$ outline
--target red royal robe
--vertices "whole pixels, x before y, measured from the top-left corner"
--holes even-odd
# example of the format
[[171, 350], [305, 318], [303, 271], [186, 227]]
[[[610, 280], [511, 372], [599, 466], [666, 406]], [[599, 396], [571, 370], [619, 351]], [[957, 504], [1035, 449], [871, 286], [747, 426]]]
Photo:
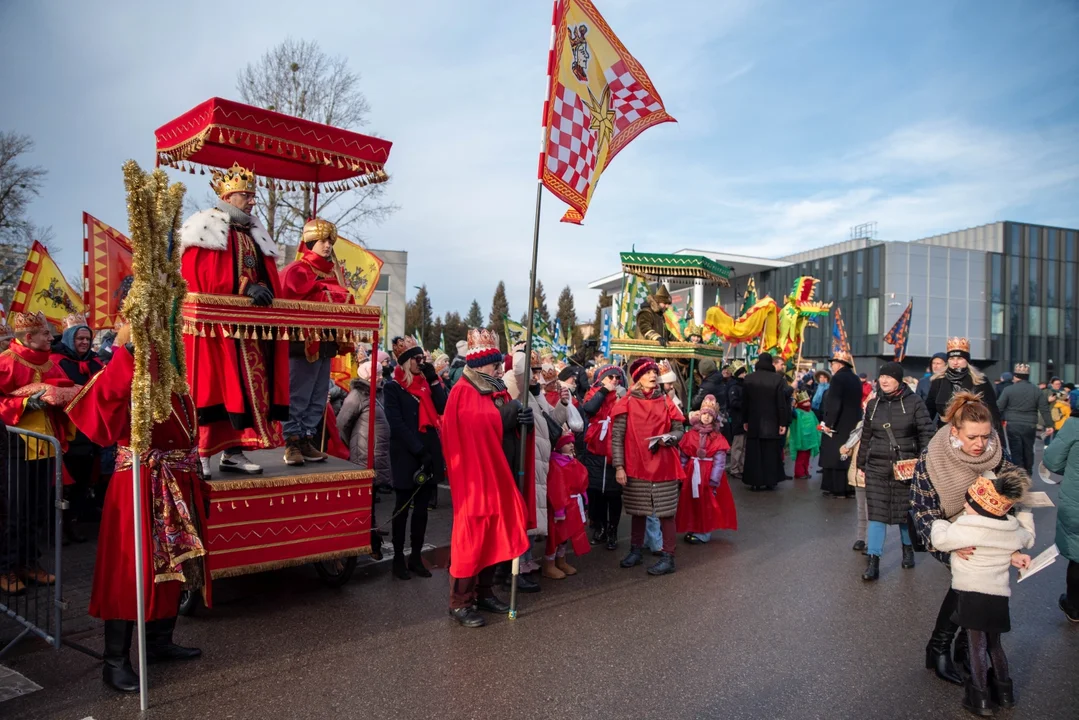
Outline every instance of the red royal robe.
[[616, 403], [612, 412], [612, 419], [623, 415], [627, 415], [624, 449], [625, 472], [627, 477], [652, 482], [665, 482], [685, 479], [678, 448], [671, 446], [659, 446], [654, 453], [649, 448], [649, 438], [669, 433], [674, 423], [684, 423], [684, 417], [668, 396], [657, 390], [649, 398], [635, 397], [633, 392], [627, 394]]
[[[568, 540], [572, 545], [575, 554], [579, 556], [586, 554], [590, 551], [590, 545], [586, 533], [587, 519], [585, 505], [589, 483], [587, 468], [577, 460], [556, 451], [552, 455], [547, 478], [548, 524], [549, 546], [555, 547]], [[556, 519], [556, 513], [565, 515], [563, 519]]]
[[[283, 445], [280, 428], [275, 421], [287, 420], [289, 404], [288, 346], [286, 342], [215, 337], [184, 334], [184, 341], [189, 385], [198, 411], [202, 455], [212, 455], [234, 444], [256, 449]], [[282, 286], [274, 259], [262, 253], [251, 237], [230, 227], [225, 251], [192, 244], [183, 250], [181, 271], [190, 292], [227, 295], [243, 295], [249, 284], [266, 283], [276, 297], [282, 297]]]
[[494, 392], [488, 387], [482, 393], [466, 373], [451, 391], [442, 421], [442, 442], [453, 507], [453, 519], [449, 575], [455, 578], [470, 578], [489, 566], [520, 556], [528, 549], [524, 503], [502, 448], [503, 429], [501, 416], [495, 403], [509, 403], [509, 396], [504, 391]]
[[[354, 304], [354, 299], [350, 291], [338, 284], [334, 270], [333, 260], [324, 258], [302, 246], [302, 251], [298, 259], [286, 267], [282, 277], [284, 297], [288, 299], [339, 304]], [[306, 357], [312, 362], [318, 358], [319, 341], [312, 338], [305, 345]], [[337, 354], [347, 354], [353, 350], [353, 345], [341, 343]]]
[[[709, 533], [715, 530], [737, 530], [737, 517], [733, 497], [725, 470], [721, 476], [720, 483], [714, 490], [709, 484], [717, 453], [726, 452], [730, 449], [727, 440], [718, 430], [702, 434], [697, 428], [692, 428], [683, 435], [678, 448], [688, 457], [684, 467], [686, 478], [682, 485], [676, 516], [676, 533]], [[699, 473], [698, 497], [693, 497], [695, 471]]]
[[[59, 366], [50, 360], [50, 351], [37, 351], [23, 345], [17, 340], [13, 340], [8, 349], [0, 353], [0, 420], [5, 424], [41, 434], [53, 436], [60, 440], [62, 451], [67, 447], [67, 422], [62, 411], [62, 406], [54, 406], [41, 410], [26, 412], [27, 396], [13, 394], [29, 385], [43, 384], [57, 389], [63, 388], [69, 393], [74, 391], [74, 385]], [[52, 457], [53, 445], [28, 439], [26, 449], [26, 460], [34, 460]], [[47, 403], [52, 397], [52, 392], [47, 389], [45, 397]], [[64, 474], [64, 485], [73, 482]]]
[[[134, 501], [132, 469], [115, 471], [108, 486], [101, 519], [89, 612], [93, 616], [103, 620], [118, 619], [132, 621], [137, 619], [135, 572], [135, 549], [133, 519]], [[135, 359], [125, 346], [116, 349], [109, 364], [87, 384], [67, 409], [70, 419], [93, 443], [103, 446], [115, 444], [126, 446], [130, 444], [130, 408]], [[183, 584], [178, 580], [155, 582], [153, 559], [153, 501], [151, 493], [151, 471], [145, 463], [139, 472], [143, 512], [144, 577], [146, 594], [146, 620], [175, 617]], [[151, 449], [164, 451], [187, 450], [195, 446], [193, 421], [194, 407], [190, 397], [172, 394], [172, 415], [167, 421], [152, 426]], [[194, 472], [175, 471], [174, 475], [196, 527], [205, 528], [205, 511], [201, 482]], [[204, 598], [208, 607], [211, 601], [209, 574], [204, 571]]]

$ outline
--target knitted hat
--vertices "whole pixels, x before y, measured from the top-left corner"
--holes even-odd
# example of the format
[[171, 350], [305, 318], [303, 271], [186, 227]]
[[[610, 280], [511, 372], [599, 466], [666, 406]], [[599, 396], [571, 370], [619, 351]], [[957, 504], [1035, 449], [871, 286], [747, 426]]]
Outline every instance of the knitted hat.
[[715, 419], [718, 415], [718, 404], [714, 395], [710, 394], [703, 399], [700, 408], [700, 412], [702, 415], [707, 414], [711, 415]]
[[557, 439], [555, 443], [554, 450], [557, 451], [566, 446], [574, 443], [575, 439], [573, 433], [566, 432]]
[[461, 340], [456, 343], [456, 357], [461, 357], [463, 360], [467, 354], [468, 350], [468, 344], [467, 340]]
[[933, 355], [931, 359], [932, 360], [938, 359], [946, 362], [948, 358], [947, 354], [942, 352], [938, 352]]
[[565, 382], [571, 378], [576, 378], [576, 372], [574, 368], [567, 365], [558, 372], [558, 380]]
[[503, 358], [499, 348], [497, 333], [485, 328], [472, 328], [468, 330], [467, 338], [466, 365], [474, 369], [497, 363]]
[[716, 372], [717, 368], [716, 360], [710, 358], [706, 358], [700, 361], [699, 368], [702, 379], [705, 378]]
[[628, 369], [633, 382], [636, 383], [647, 373], [651, 371], [659, 372], [659, 367], [652, 358], [644, 357], [640, 357], [633, 361]]
[[625, 384], [625, 375], [621, 368], [615, 365], [606, 365], [599, 368], [594, 374], [593, 386], [599, 386], [604, 378], [608, 376], [613, 376], [617, 378], [620, 384]]
[[422, 358], [424, 352], [422, 347], [420, 347], [414, 338], [407, 336], [399, 336], [394, 338], [391, 343], [391, 347], [396, 361], [398, 365], [402, 365], [412, 358]]
[[967, 338], [953, 337], [948, 340], [946, 348], [948, 357], [962, 357], [969, 362], [971, 358], [970, 349], [970, 343]]
[[700, 419], [702, 412], [699, 410], [695, 410], [690, 412], [688, 416], [688, 420], [691, 426], [699, 425], [701, 421]]
[[1001, 382], [1007, 383], [1013, 381], [1015, 376], [1011, 372], [1007, 372], [1002, 373], [1000, 377]]
[[893, 378], [898, 382], [903, 382], [904, 376], [904, 371], [901, 365], [896, 362], [888, 362], [881, 366], [878, 375], [881, 376], [888, 376]]

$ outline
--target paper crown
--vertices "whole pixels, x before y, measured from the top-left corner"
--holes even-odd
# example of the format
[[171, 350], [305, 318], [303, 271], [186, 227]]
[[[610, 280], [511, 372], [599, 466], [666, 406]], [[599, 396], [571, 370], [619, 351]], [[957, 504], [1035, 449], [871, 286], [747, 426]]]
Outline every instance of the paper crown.
[[71, 313], [63, 319], [63, 329], [69, 329], [73, 327], [86, 326], [88, 325], [86, 315], [79, 313]]
[[853, 367], [853, 362], [851, 354], [845, 350], [840, 350], [833, 353], [831, 360], [833, 362], [839, 362], [844, 363]]
[[5, 322], [0, 322], [0, 340], [10, 340], [14, 335], [13, 329]]
[[811, 402], [808, 392], [804, 391], [799, 391], [795, 396], [795, 404], [798, 405], [806, 404]]
[[418, 344], [415, 339], [409, 336], [404, 336], [393, 339], [391, 348], [394, 354], [396, 360], [399, 365], [414, 357], [418, 357], [423, 355], [423, 350]]
[[984, 512], [995, 517], [1004, 517], [1014, 505], [1013, 501], [1003, 496], [996, 488], [992, 480], [981, 475], [970, 487], [966, 494], [967, 501]]
[[556, 382], [558, 379], [558, 369], [553, 365], [545, 362], [542, 368], [542, 376], [544, 384], [550, 384]]
[[441, 373], [444, 369], [448, 367], [450, 363], [450, 359], [448, 355], [441, 353], [434, 359], [433, 363], [436, 373]]
[[692, 322], [686, 324], [683, 334], [687, 338], [692, 335], [703, 335], [703, 326]]
[[946, 349], [948, 353], [957, 352], [970, 353], [970, 343], [967, 338], [957, 337], [948, 338]]
[[539, 352], [536, 350], [532, 350], [530, 354], [530, 368], [535, 369], [541, 368], [542, 362]]
[[36, 330], [47, 330], [51, 332], [52, 328], [44, 314], [40, 311], [33, 313], [25, 313], [17, 312], [12, 314], [11, 319], [11, 325], [14, 333], [28, 332]]
[[717, 417], [718, 413], [718, 404], [714, 395], [708, 394], [703, 400], [700, 407], [701, 414], [707, 414], [712, 415], [713, 419]]
[[1014, 367], [1014, 373], [1018, 375], [1029, 375], [1031, 371], [1030, 365], [1022, 363], [1017, 363]]
[[316, 218], [306, 222], [302, 231], [302, 242], [307, 243], [313, 243], [323, 239], [329, 239], [331, 245], [335, 244], [338, 238], [336, 226], [331, 222], [320, 218]]
[[242, 192], [256, 193], [257, 188], [257, 181], [254, 172], [241, 167], [238, 163], [234, 163], [227, 171], [213, 170], [210, 184], [217, 195], [224, 200], [230, 193]]
[[485, 328], [470, 328], [467, 335], [467, 344], [466, 363], [471, 367], [476, 368], [499, 362], [502, 356], [499, 349], [498, 334]]

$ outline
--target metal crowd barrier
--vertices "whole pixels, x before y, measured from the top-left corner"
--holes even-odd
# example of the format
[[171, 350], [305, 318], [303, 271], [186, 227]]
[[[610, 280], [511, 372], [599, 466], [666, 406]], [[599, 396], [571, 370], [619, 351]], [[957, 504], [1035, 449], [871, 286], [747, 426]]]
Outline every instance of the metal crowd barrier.
[[6, 456], [1, 465], [4, 473], [0, 480], [0, 617], [8, 617], [23, 626], [23, 630], [0, 651], [0, 660], [27, 636], [37, 635], [58, 650], [61, 645], [62, 602], [61, 547], [60, 539], [63, 508], [60, 443], [56, 438], [8, 426], [1, 450]]

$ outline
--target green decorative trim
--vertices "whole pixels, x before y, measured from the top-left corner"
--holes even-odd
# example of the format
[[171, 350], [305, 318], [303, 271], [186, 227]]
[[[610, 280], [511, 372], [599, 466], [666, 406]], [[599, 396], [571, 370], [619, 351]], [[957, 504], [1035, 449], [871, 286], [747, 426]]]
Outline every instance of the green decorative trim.
[[689, 277], [708, 280], [722, 286], [729, 286], [729, 280], [733, 269], [703, 256], [691, 255], [659, 254], [624, 252], [620, 254], [624, 273], [660, 277]]
[[612, 338], [610, 345], [610, 353], [630, 357], [674, 358], [683, 359], [703, 359], [707, 358], [722, 360], [724, 356], [724, 348], [721, 346], [669, 341], [666, 346], [660, 346], [658, 341], [623, 338]]

